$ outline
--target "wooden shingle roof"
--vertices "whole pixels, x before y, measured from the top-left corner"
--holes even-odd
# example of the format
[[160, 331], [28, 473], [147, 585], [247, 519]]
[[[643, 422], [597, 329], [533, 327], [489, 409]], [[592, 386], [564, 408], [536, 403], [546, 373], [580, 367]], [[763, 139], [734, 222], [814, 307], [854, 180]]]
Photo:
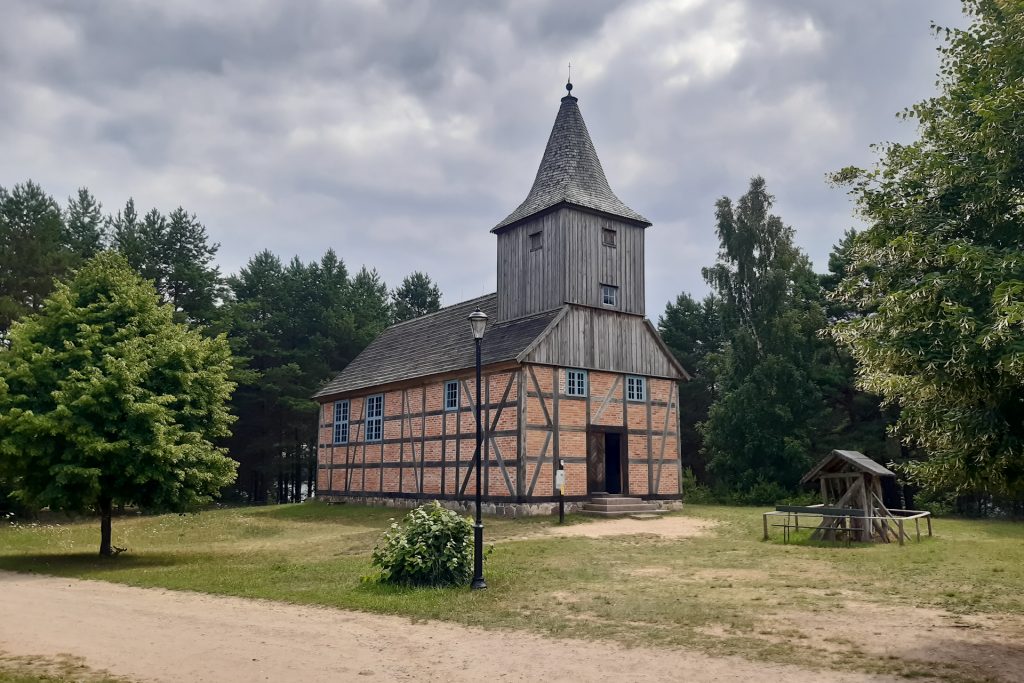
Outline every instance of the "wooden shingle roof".
[[574, 96], [568, 95], [563, 98], [533, 185], [527, 197], [518, 208], [491, 230], [495, 232], [560, 205], [570, 205], [615, 216], [647, 226], [651, 225], [650, 221], [623, 203], [611, 189]]
[[[493, 321], [497, 316], [497, 294], [490, 294], [444, 308], [434, 313], [393, 325], [385, 330], [336, 377], [315, 394], [314, 398], [343, 394], [380, 385], [475, 367], [475, 348], [468, 321], [469, 314], [479, 307]], [[483, 365], [513, 360], [543, 332], [561, 309], [554, 310], [510, 321], [489, 325], [483, 339], [481, 352]]]
[[856, 451], [842, 450], [834, 450], [824, 458], [801, 479], [801, 484], [813, 481], [823, 474], [840, 471], [861, 472], [872, 474], [878, 476], [896, 477], [894, 473], [862, 453]]

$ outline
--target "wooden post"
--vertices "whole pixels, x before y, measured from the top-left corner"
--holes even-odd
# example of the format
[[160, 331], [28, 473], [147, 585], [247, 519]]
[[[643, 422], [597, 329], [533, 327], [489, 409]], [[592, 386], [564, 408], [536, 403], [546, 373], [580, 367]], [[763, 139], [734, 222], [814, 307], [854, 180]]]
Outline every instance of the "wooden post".
[[763, 540], [767, 541], [769, 537], [768, 534], [768, 513], [763, 513], [763, 525], [764, 531]]
[[931, 537], [932, 535], [932, 521], [930, 513], [926, 518], [927, 524], [928, 536]]
[[921, 538], [920, 527], [919, 522], [919, 518], [915, 518], [916, 536], [918, 542], [920, 542]]
[[902, 517], [897, 519], [899, 538], [899, 545], [902, 546], [904, 545], [904, 523]]

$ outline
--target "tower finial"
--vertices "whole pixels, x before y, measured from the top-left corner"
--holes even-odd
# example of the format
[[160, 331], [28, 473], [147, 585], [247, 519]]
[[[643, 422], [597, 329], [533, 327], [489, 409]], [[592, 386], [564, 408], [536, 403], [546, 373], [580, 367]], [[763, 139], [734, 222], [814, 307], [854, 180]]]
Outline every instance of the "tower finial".
[[568, 64], [568, 76], [566, 86], [566, 90], [570, 96], [573, 88], [571, 81], [571, 60]]

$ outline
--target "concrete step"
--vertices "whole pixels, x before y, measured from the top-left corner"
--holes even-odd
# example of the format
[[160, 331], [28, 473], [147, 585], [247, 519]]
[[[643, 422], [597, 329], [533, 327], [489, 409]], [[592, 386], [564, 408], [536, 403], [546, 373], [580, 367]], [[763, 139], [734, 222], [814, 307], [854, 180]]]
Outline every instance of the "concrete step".
[[592, 502], [583, 504], [582, 511], [586, 513], [597, 512], [619, 514], [623, 515], [637, 513], [654, 512], [659, 509], [657, 505], [649, 503], [642, 503], [619, 505], [604, 505]]
[[607, 505], [627, 505], [644, 504], [644, 501], [640, 498], [636, 497], [608, 496], [592, 496], [589, 502], [596, 504]]
[[639, 512], [627, 512], [616, 510], [609, 511], [589, 510], [583, 510], [582, 513], [589, 516], [611, 518], [653, 519], [668, 511], [658, 510]]

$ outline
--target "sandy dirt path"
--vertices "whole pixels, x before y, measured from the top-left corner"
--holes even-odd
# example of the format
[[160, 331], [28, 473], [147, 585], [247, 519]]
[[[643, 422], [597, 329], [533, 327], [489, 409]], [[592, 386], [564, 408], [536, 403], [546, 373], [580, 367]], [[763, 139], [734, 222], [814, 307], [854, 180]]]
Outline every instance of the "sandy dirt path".
[[478, 681], [483, 680], [606, 681], [684, 680], [693, 682], [760, 681], [812, 682], [880, 680], [866, 676], [812, 671], [792, 666], [756, 663], [737, 658], [712, 657], [684, 649], [625, 648], [611, 643], [548, 638], [519, 632], [478, 630], [445, 623], [413, 623], [404, 618], [185, 592], [136, 588], [110, 583], [0, 572], [0, 650], [15, 655], [77, 655], [89, 666], [140, 681], [283, 681], [409, 680]]

